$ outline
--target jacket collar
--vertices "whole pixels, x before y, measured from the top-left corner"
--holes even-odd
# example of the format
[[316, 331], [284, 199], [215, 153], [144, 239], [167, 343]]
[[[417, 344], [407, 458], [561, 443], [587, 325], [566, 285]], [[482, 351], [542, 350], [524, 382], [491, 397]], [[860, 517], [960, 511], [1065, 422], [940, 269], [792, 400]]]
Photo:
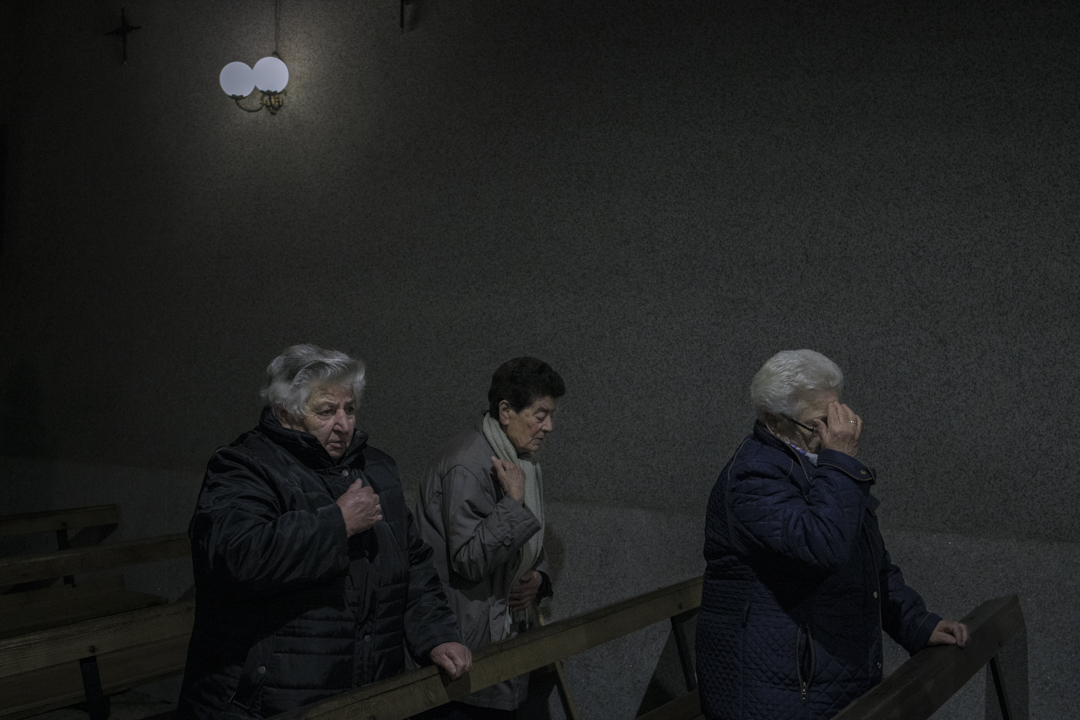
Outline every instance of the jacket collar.
[[267, 438], [287, 451], [308, 467], [318, 470], [362, 465], [362, 455], [365, 448], [368, 435], [359, 428], [355, 429], [351, 443], [343, 456], [336, 460], [330, 456], [315, 437], [308, 433], [283, 427], [278, 421], [270, 407], [265, 407], [260, 418], [259, 429]]
[[774, 436], [762, 422], [759, 420], [755, 422], [753, 431], [754, 437], [764, 444], [789, 454], [797, 457], [796, 451], [785, 442]]
[[760, 420], [755, 422], [754, 430], [753, 434], [756, 440], [765, 445], [785, 453], [794, 460], [796, 464], [801, 467], [808, 481], [810, 481], [810, 477], [814, 467], [807, 458], [802, 457], [799, 452], [786, 442], [781, 440], [771, 433], [765, 425]]

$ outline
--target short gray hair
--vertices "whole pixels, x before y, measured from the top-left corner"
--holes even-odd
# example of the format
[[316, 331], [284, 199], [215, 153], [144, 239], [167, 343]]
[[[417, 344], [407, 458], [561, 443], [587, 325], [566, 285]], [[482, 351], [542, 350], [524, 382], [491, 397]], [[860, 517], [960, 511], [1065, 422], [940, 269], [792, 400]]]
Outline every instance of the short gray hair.
[[768, 414], [795, 417], [799, 415], [812, 395], [824, 391], [842, 392], [844, 379], [842, 371], [834, 362], [820, 353], [807, 349], [780, 351], [768, 359], [755, 375], [751, 384], [751, 397], [758, 419], [764, 422]]
[[340, 385], [351, 389], [354, 403], [358, 405], [365, 382], [365, 366], [363, 362], [338, 351], [329, 350], [310, 344], [298, 344], [288, 348], [267, 366], [267, 381], [260, 395], [267, 406], [281, 409], [294, 417], [305, 416], [307, 402], [313, 390], [322, 385]]

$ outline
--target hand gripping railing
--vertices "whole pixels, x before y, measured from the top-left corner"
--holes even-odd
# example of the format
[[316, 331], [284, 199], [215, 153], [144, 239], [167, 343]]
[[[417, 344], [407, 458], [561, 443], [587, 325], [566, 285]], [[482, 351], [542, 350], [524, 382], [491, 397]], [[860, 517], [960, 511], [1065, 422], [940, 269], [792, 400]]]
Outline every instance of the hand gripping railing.
[[929, 647], [914, 655], [880, 684], [853, 702], [835, 716], [833, 720], [921, 720], [928, 718], [961, 688], [985, 665], [989, 665], [988, 688], [992, 686], [986, 709], [986, 717], [1007, 720], [1027, 720], [1027, 660], [1025, 624], [1018, 597], [1006, 596], [985, 602], [961, 620], [969, 627], [969, 641], [963, 649], [950, 645]]
[[582, 615], [555, 622], [481, 649], [474, 654], [471, 671], [458, 680], [450, 680], [434, 667], [427, 667], [371, 684], [277, 716], [277, 720], [399, 720], [533, 670], [693, 609], [700, 605], [702, 578], [689, 580]]
[[[985, 602], [961, 620], [969, 627], [969, 641], [963, 649], [952, 646], [928, 647], [917, 653], [881, 683], [854, 701], [835, 716], [832, 720], [925, 720], [961, 689], [981, 667], [989, 665], [985, 714], [987, 720], [1028, 720], [1027, 656], [1025, 624], [1017, 596], [1006, 596]], [[701, 720], [698, 692], [692, 692], [652, 711], [637, 720]]]

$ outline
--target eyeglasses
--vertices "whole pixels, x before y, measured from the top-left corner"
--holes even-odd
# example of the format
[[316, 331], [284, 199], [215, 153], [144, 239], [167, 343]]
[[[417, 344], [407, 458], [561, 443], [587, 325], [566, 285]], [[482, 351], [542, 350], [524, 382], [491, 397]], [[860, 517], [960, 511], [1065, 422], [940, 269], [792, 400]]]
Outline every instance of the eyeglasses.
[[805, 425], [807, 424], [802, 423], [787, 415], [783, 415], [784, 418], [803, 428], [812, 433], [816, 432], [816, 428]]

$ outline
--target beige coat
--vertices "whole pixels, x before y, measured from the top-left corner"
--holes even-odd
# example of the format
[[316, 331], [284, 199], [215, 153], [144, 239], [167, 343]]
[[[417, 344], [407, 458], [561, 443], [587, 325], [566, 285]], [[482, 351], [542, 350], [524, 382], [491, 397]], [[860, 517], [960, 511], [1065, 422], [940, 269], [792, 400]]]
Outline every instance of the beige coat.
[[[520, 502], [504, 494], [493, 472], [491, 459], [495, 454], [480, 430], [476, 429], [458, 434], [445, 445], [422, 479], [416, 517], [423, 539], [435, 550], [433, 560], [460, 626], [463, 642], [474, 651], [506, 637], [505, 622], [510, 584], [521, 557], [521, 547], [542, 527], [533, 513]], [[524, 700], [528, 687], [528, 675], [468, 695], [464, 703], [513, 711]], [[547, 574], [542, 552], [535, 569]]]

